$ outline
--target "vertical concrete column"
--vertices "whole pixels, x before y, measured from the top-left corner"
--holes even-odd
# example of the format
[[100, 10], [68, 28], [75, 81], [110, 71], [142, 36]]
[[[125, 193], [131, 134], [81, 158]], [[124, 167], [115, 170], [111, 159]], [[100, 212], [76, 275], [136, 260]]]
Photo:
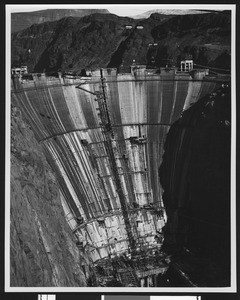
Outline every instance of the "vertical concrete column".
[[148, 285], [146, 286], [151, 287], [153, 282], [152, 281], [152, 277], [150, 274], [147, 279], [148, 283]]
[[194, 69], [193, 68], [193, 61], [191, 61], [190, 64], [190, 70]]
[[151, 277], [149, 276], [147, 276], [147, 287], [150, 287], [151, 285]]
[[157, 287], [157, 276], [159, 275], [156, 274], [154, 275], [153, 276], [153, 286], [156, 287]]

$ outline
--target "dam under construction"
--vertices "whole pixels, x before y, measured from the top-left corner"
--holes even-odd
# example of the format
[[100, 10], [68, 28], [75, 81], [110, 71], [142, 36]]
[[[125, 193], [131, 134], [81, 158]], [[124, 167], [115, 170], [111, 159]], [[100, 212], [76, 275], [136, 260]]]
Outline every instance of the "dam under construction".
[[[194, 69], [190, 72], [180, 71], [175, 68], [148, 69], [141, 65], [132, 65], [129, 73], [120, 73], [114, 68], [93, 70], [88, 76], [77, 76], [59, 73], [53, 74], [33, 73], [21, 78], [12, 76], [12, 103], [21, 109], [57, 178], [60, 188], [60, 194], [65, 216], [80, 251], [86, 251], [97, 276], [94, 285], [103, 286], [110, 280], [115, 279], [124, 286], [161, 286], [161, 279], [167, 271], [172, 257], [162, 249], [165, 239], [164, 228], [169, 219], [163, 195], [164, 190], [161, 184], [161, 173], [159, 169], [162, 163], [167, 135], [172, 125], [181, 118], [182, 114], [207, 95], [214, 97], [217, 90], [230, 81], [230, 76], [209, 75], [209, 69]], [[188, 286], [196, 286], [186, 275], [181, 274]], [[177, 160], [177, 155], [172, 160]]]

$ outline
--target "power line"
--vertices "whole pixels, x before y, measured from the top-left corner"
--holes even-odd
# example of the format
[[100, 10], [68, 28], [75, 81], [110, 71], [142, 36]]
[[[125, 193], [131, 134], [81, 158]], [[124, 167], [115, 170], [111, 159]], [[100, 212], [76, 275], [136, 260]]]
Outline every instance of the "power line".
[[225, 71], [229, 72], [232, 70], [228, 69], [214, 68], [215, 67], [205, 66], [197, 64], [194, 63], [195, 66], [197, 66], [211, 69]]

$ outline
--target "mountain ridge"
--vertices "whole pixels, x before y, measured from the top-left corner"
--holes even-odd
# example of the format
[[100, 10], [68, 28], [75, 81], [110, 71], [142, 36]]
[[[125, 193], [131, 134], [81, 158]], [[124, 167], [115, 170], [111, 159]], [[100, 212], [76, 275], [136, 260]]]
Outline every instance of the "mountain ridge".
[[90, 14], [95, 13], [105, 14], [110, 12], [106, 9], [48, 9], [44, 10], [41, 10], [37, 11], [29, 12], [11, 13], [11, 32], [17, 32], [25, 29], [29, 27], [34, 24], [38, 24], [49, 21], [55, 21], [60, 19], [64, 17], [83, 17]]
[[164, 15], [182, 15], [195, 14], [193, 15], [199, 14], [212, 13], [216, 11], [209, 10], [205, 10], [189, 9], [153, 9], [155, 10], [150, 10], [138, 15], [132, 16], [132, 18], [137, 19], [141, 19], [150, 17], [151, 14], [156, 13]]
[[[230, 64], [230, 56], [231, 18], [229, 14], [223, 13], [216, 14], [186, 15], [165, 18], [161, 15], [154, 13], [148, 19], [138, 20], [127, 17], [121, 17], [111, 14], [93, 14], [80, 18], [69, 17], [52, 22], [47, 22], [40, 24], [36, 24], [20, 32], [12, 34], [12, 65], [22, 64], [27, 65], [30, 72], [57, 71], [79, 71], [84, 68], [115, 67], [128, 67], [135, 60], [137, 64], [145, 64], [150, 65], [161, 66], [163, 60], [170, 59], [178, 60], [186, 54], [191, 54], [195, 62], [201, 65], [228, 68]], [[131, 29], [126, 29], [126, 25], [130, 25]], [[156, 43], [156, 47], [151, 47], [152, 43]]]

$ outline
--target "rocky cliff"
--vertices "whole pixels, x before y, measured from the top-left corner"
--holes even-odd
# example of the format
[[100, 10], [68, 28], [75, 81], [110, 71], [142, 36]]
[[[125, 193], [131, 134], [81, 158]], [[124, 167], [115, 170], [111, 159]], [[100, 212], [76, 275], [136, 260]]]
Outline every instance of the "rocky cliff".
[[55, 21], [65, 17], [70, 17], [68, 16], [77, 17], [81, 17], [95, 13], [109, 13], [108, 10], [104, 9], [46, 9], [48, 10], [43, 10], [30, 12], [12, 13], [11, 16], [11, 32], [17, 32], [27, 28], [34, 24], [38, 24], [49, 21]]
[[[167, 16], [154, 13], [147, 19], [140, 20], [108, 14], [94, 14], [80, 18], [64, 18], [58, 21], [36, 24], [20, 32], [12, 34], [12, 65], [27, 64], [29, 72], [58, 71], [69, 71], [78, 72], [83, 68], [116, 67], [128, 67], [135, 60], [137, 64], [157, 65], [166, 65], [167, 60], [172, 59], [176, 65], [179, 59], [186, 54], [192, 54], [194, 63], [223, 68], [230, 68], [230, 48], [231, 16], [229, 12], [210, 13], [195, 15]], [[132, 29], [127, 29], [125, 25], [131, 25]], [[153, 42], [156, 46], [150, 46]]]
[[172, 125], [166, 140], [163, 161], [160, 170], [161, 183], [164, 189], [163, 199], [168, 217], [168, 221], [165, 230], [165, 249], [173, 254], [173, 265], [187, 274], [189, 278], [200, 286], [228, 286], [230, 278], [230, 186], [231, 104], [230, 87], [225, 87], [210, 95], [206, 96], [193, 105], [190, 109], [183, 113], [182, 117]]
[[88, 271], [82, 267], [86, 263], [84, 255], [78, 249], [69, 227], [65, 219], [61, 202], [59, 188], [54, 175], [47, 162], [42, 152], [41, 148], [35, 139], [31, 130], [22, 117], [21, 113], [16, 107], [12, 107], [11, 116], [11, 223], [10, 228], [11, 286], [39, 287], [48, 286], [86, 286], [86, 278], [85, 273], [88, 277]]

